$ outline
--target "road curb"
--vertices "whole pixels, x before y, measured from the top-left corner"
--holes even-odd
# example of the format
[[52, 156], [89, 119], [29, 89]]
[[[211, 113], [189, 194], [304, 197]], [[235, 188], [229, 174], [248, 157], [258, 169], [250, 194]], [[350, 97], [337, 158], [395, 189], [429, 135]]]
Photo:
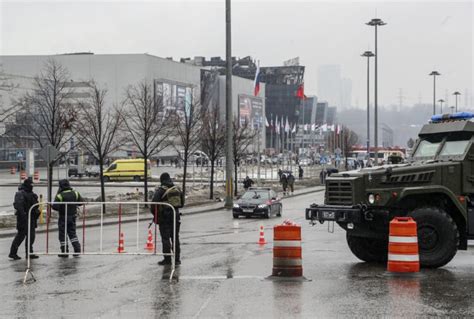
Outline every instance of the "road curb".
[[[197, 209], [189, 212], [181, 213], [182, 216], [186, 216], [207, 213], [225, 209], [222, 205], [218, 207]], [[313, 193], [317, 193], [322, 191], [326, 188], [320, 189], [315, 189], [292, 195], [289, 195], [282, 198], [283, 199], [306, 195]], [[0, 232], [0, 238], [6, 238], [15, 236], [17, 232], [16, 230], [10, 230], [5, 232]], [[127, 216], [122, 218], [122, 223], [127, 223], [136, 222], [136, 216], [130, 217]], [[93, 227], [100, 226], [100, 219], [94, 220], [89, 223], [86, 223], [86, 226]], [[117, 222], [116, 220], [112, 220], [104, 220], [102, 224], [103, 226], [116, 224]], [[57, 231], [57, 226], [55, 225], [49, 228], [49, 231]], [[36, 231], [36, 233], [45, 233], [47, 229], [41, 229]], [[151, 222], [151, 217], [147, 218], [140, 218], [141, 221], [149, 219]]]

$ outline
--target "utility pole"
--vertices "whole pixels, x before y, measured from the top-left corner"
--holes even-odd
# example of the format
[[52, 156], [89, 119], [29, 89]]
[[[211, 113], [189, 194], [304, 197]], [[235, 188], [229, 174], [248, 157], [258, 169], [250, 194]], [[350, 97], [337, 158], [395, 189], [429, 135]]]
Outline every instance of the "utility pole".
[[455, 95], [455, 111], [458, 112], [458, 96], [462, 94], [461, 93], [457, 91], [452, 94]]
[[378, 26], [382, 26], [387, 24], [380, 19], [375, 18], [367, 23], [367, 25], [376, 27], [375, 28], [375, 75], [374, 92], [375, 90], [374, 99], [374, 146], [375, 154], [374, 162], [377, 167], [378, 163], [378, 44], [377, 46], [378, 36], [377, 38]]
[[232, 97], [232, 62], [231, 39], [231, 0], [226, 0], [226, 190], [225, 207], [229, 209], [233, 208], [233, 134], [233, 120]]
[[433, 76], [433, 115], [437, 114], [436, 113], [436, 76], [442, 75], [437, 71], [433, 71], [428, 75]]
[[370, 51], [366, 51], [360, 56], [367, 57], [367, 141], [366, 139], [367, 145], [367, 155], [369, 159], [370, 157], [370, 58], [375, 56], [376, 55], [372, 52]]

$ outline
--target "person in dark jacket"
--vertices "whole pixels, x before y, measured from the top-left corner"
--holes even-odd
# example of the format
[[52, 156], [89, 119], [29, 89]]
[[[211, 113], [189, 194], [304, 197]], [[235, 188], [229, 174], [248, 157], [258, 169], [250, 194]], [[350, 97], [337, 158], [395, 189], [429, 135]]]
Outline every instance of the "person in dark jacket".
[[302, 167], [301, 166], [300, 164], [299, 166], [299, 170], [298, 168], [299, 175], [299, 179], [301, 180], [303, 179], [303, 175], [304, 171]]
[[[25, 239], [25, 254], [32, 259], [38, 258], [38, 256], [33, 254], [33, 244], [35, 240], [35, 230], [40, 213], [37, 205], [35, 206], [38, 202], [38, 196], [33, 191], [33, 183], [30, 177], [20, 185], [15, 195], [14, 202], [15, 213], [17, 220], [17, 233], [12, 243], [9, 255], [9, 258], [16, 260], [22, 259], [18, 255], [18, 248]], [[28, 215], [33, 205], [34, 207], [31, 212], [31, 218], [30, 233], [28, 237]], [[30, 246], [28, 250], [28, 243], [30, 240]]]
[[[154, 222], [159, 225], [160, 237], [161, 235], [163, 253], [168, 255], [171, 251], [173, 236], [175, 232], [175, 243], [176, 247], [175, 256], [175, 264], [177, 265], [181, 264], [180, 257], [180, 243], [179, 239], [180, 219], [179, 207], [175, 207], [176, 219], [176, 228], [174, 233], [173, 225], [173, 210], [171, 207], [164, 205], [150, 205], [150, 211], [154, 218]], [[165, 172], [160, 175], [160, 181], [161, 185], [155, 190], [152, 201], [155, 202], [166, 202], [168, 201], [166, 193], [170, 188], [175, 187], [168, 173]], [[171, 265], [171, 256], [167, 256], [165, 255], [163, 260], [157, 263], [160, 265]]]
[[280, 183], [282, 184], [283, 191], [283, 195], [286, 195], [287, 194], [288, 180], [286, 174], [283, 174], [283, 172], [280, 179]]
[[294, 188], [295, 178], [291, 172], [290, 172], [287, 178], [289, 189], [289, 191], [290, 189], [292, 196], [294, 192]]
[[246, 176], [246, 177], [243, 182], [244, 189], [247, 190], [254, 184], [254, 181], [253, 180], [248, 177], [250, 176]]
[[64, 179], [59, 181], [59, 189], [52, 206], [53, 210], [58, 211], [59, 215], [58, 222], [60, 248], [62, 253], [57, 256], [66, 258], [70, 255], [66, 254], [69, 252], [67, 239], [66, 237], [66, 233], [70, 240], [74, 250], [74, 257], [77, 257], [81, 250], [81, 246], [76, 233], [76, 222], [77, 208], [80, 204], [66, 204], [73, 202], [82, 202], [83, 200], [79, 192], [72, 189], [68, 180]]

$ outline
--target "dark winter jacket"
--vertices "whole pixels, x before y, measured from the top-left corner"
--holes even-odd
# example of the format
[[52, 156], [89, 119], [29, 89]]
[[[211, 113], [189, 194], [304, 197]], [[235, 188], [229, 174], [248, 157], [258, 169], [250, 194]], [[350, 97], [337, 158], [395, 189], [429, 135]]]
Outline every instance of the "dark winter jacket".
[[[38, 203], [38, 196], [33, 191], [33, 187], [28, 179], [23, 184], [19, 186], [18, 191], [15, 195], [14, 202], [15, 213], [18, 217], [18, 223], [22, 225], [18, 225], [20, 228], [28, 226], [28, 215], [31, 207]], [[32, 209], [31, 216], [32, 216], [31, 223], [32, 228], [37, 228], [37, 220], [40, 214], [38, 206], [36, 206]]]
[[245, 178], [247, 179], [244, 179], [243, 184], [244, 188], [247, 189], [251, 187], [254, 183], [255, 182], [251, 179], [249, 178]]
[[[153, 217], [156, 224], [172, 226], [173, 224], [173, 211], [171, 207], [164, 205], [150, 205], [150, 212], [154, 217]], [[174, 186], [174, 185], [171, 179], [168, 174], [168, 178], [162, 179], [160, 177], [161, 185], [155, 191], [152, 201], [155, 202], [166, 202], [167, 200], [164, 195], [166, 190]], [[176, 222], [180, 222], [180, 216], [179, 209], [175, 207], [176, 217]], [[157, 217], [155, 218], [155, 211]]]
[[295, 182], [295, 177], [291, 174], [290, 173], [287, 179], [289, 185], [293, 185]]
[[52, 206], [53, 210], [58, 211], [60, 217], [64, 217], [66, 212], [66, 206], [67, 208], [67, 217], [72, 218], [76, 216], [77, 212], [77, 207], [81, 205], [77, 204], [60, 204], [63, 203], [78, 202], [82, 202], [83, 200], [79, 192], [76, 191], [71, 188], [67, 180], [61, 180], [59, 183], [59, 189]]

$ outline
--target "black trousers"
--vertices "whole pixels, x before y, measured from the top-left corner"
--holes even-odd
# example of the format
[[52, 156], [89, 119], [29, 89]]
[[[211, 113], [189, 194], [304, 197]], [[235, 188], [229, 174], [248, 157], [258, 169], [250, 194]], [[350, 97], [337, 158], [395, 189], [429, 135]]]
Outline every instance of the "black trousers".
[[[17, 255], [19, 248], [23, 241], [25, 241], [25, 255], [28, 251], [28, 227], [27, 218], [23, 218], [17, 215], [17, 233], [12, 243], [10, 251], [10, 255]], [[30, 253], [33, 253], [33, 244], [35, 240], [35, 229], [36, 225], [32, 223], [31, 228], [30, 235], [31, 239], [30, 246], [30, 250], [29, 248]]]
[[[173, 225], [171, 224], [160, 224], [159, 226], [160, 234], [162, 241], [162, 245], [163, 253], [169, 253], [171, 252], [173, 237]], [[176, 223], [176, 242], [175, 261], [180, 261], [180, 244], [179, 237], [180, 223], [178, 220]], [[172, 260], [171, 259], [171, 256], [165, 256], [164, 259], [168, 261]]]
[[76, 232], [76, 216], [68, 216], [67, 219], [63, 216], [59, 216], [58, 223], [58, 230], [59, 228], [58, 237], [62, 252], [68, 252], [68, 244], [66, 236], [66, 230], [67, 232], [67, 236], [71, 242], [75, 252], [81, 252], [81, 248]]

